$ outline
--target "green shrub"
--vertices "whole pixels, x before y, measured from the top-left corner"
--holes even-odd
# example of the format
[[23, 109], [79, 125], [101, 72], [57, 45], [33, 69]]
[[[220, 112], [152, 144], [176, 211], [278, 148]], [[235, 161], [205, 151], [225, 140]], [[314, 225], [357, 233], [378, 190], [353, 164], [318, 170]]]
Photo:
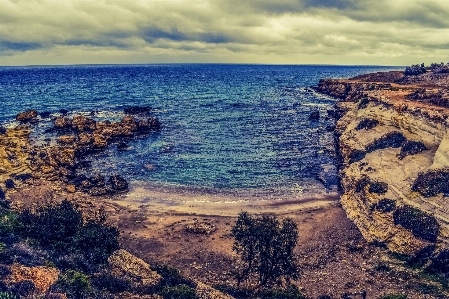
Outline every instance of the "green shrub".
[[224, 293], [228, 294], [237, 299], [251, 299], [255, 296], [253, 291], [249, 289], [241, 287], [237, 287], [226, 285], [215, 285], [214, 288]]
[[182, 285], [172, 286], [174, 287], [165, 286], [160, 293], [161, 296], [165, 299], [197, 299], [196, 293], [194, 289], [186, 285], [180, 284]]
[[428, 149], [422, 142], [416, 141], [411, 141], [407, 140], [402, 144], [400, 153], [398, 156], [401, 161], [404, 158], [409, 155], [414, 155]]
[[379, 121], [372, 119], [367, 118], [362, 120], [361, 120], [359, 124], [357, 125], [355, 129], [358, 130], [366, 129], [367, 130], [371, 129], [375, 127], [379, 124]]
[[363, 98], [360, 100], [358, 105], [358, 109], [363, 109], [367, 107], [369, 103], [369, 98], [365, 98], [367, 97]]
[[18, 231], [24, 237], [32, 239], [38, 245], [45, 249], [50, 251], [53, 262], [64, 269], [75, 267], [84, 271], [95, 272], [96, 265], [105, 264], [111, 253], [119, 248], [118, 238], [119, 234], [117, 228], [109, 226], [103, 223], [104, 219], [88, 221], [84, 224], [81, 213], [71, 202], [65, 200], [59, 204], [46, 206], [38, 208], [37, 211], [26, 210], [19, 214], [18, 221], [20, 225]]
[[372, 152], [376, 150], [381, 149], [390, 148], [388, 147], [396, 148], [401, 147], [401, 146], [406, 140], [406, 139], [401, 132], [389, 132], [380, 137], [381, 138], [376, 139], [366, 147], [366, 151], [368, 152]]
[[375, 206], [375, 209], [381, 212], [386, 213], [393, 211], [396, 207], [396, 201], [391, 199], [383, 198], [385, 199], [381, 199]]
[[352, 163], [357, 162], [361, 160], [366, 157], [366, 152], [362, 150], [353, 150], [348, 156], [349, 159], [349, 163]]
[[370, 180], [367, 176], [362, 176], [355, 184], [355, 190], [356, 192], [360, 192], [364, 190], [365, 187], [369, 185], [371, 181]]
[[8, 292], [0, 292], [0, 299], [18, 299], [18, 298], [15, 294]]
[[393, 214], [394, 223], [402, 225], [405, 228], [411, 231], [415, 236], [431, 242], [435, 242], [439, 233], [440, 226], [436, 219], [431, 215], [415, 208], [408, 206], [403, 206], [405, 207], [398, 208]]
[[90, 280], [86, 274], [72, 270], [68, 270], [60, 276], [57, 282], [54, 287], [56, 290], [66, 294], [73, 298], [89, 298], [89, 295], [92, 291]]
[[179, 270], [175, 268], [169, 266], [163, 265], [155, 265], [157, 266], [152, 266], [152, 269], [162, 276], [163, 280], [162, 281], [162, 285], [167, 286], [185, 285], [192, 287], [194, 287], [194, 284], [189, 280], [182, 276]]
[[436, 257], [432, 258], [431, 263], [428, 268], [430, 270], [434, 272], [449, 274], [449, 250], [442, 250]]
[[441, 169], [439, 170], [432, 170], [426, 173], [420, 173], [414, 183], [412, 187], [412, 191], [417, 191], [425, 197], [429, 197], [434, 196], [440, 193], [449, 194], [449, 169]]
[[386, 193], [388, 190], [388, 184], [384, 182], [379, 182], [375, 181], [370, 183], [370, 186], [368, 191], [371, 193], [382, 194]]
[[107, 273], [102, 273], [92, 279], [92, 285], [98, 289], [101, 290], [105, 290], [112, 293], [119, 293], [123, 292], [128, 291], [131, 289], [131, 285], [129, 281], [125, 279], [119, 278], [116, 277]]

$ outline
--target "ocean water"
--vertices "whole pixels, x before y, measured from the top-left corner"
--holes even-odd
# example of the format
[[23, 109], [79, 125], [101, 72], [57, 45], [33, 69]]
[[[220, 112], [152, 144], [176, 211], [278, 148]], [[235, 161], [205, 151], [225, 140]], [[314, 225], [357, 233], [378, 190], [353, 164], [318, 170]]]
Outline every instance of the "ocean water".
[[[136, 105], [151, 106], [153, 110], [152, 114], [160, 119], [162, 126], [161, 130], [147, 138], [128, 141], [130, 150], [121, 152], [113, 146], [89, 159], [93, 161], [93, 171], [105, 174], [120, 173], [134, 185], [163, 186], [210, 192], [250, 191], [256, 194], [323, 193], [335, 191], [337, 186], [333, 137], [325, 128], [333, 124], [333, 120], [325, 117], [336, 101], [332, 98], [315, 93], [308, 87], [316, 85], [321, 78], [347, 78], [365, 73], [398, 69], [389, 67], [345, 66], [317, 66], [227, 65], [176, 64], [172, 65], [99, 65], [24, 67], [0, 67], [0, 123], [6, 126], [15, 126], [14, 118], [17, 113], [29, 109], [51, 112], [53, 117], [58, 116], [61, 108], [69, 110], [71, 115], [78, 114], [90, 115], [93, 110], [97, 120], [117, 120], [123, 117], [123, 107]], [[40, 134], [51, 125], [49, 120], [42, 120], [35, 128]], [[316, 122], [308, 120], [310, 113], [318, 110], [322, 113], [320, 120]]]

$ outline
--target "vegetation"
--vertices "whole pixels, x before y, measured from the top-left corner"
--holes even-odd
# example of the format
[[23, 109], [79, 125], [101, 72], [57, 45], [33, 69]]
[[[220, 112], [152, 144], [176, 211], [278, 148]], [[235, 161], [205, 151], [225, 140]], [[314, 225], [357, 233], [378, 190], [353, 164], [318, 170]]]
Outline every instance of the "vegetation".
[[378, 298], [379, 299], [407, 299], [407, 295], [405, 294], [387, 294], [389, 295], [384, 295]]
[[375, 209], [378, 211], [385, 213], [387, 213], [393, 211], [396, 207], [396, 201], [391, 199], [383, 198], [385, 199], [381, 199], [375, 206]]
[[380, 182], [376, 181], [370, 183], [370, 186], [368, 191], [371, 193], [381, 194], [385, 194], [388, 190], [388, 184], [384, 182]]
[[196, 292], [195, 294], [195, 289], [191, 288], [190, 286], [181, 284], [176, 286], [170, 287], [168, 286], [164, 287], [160, 293], [163, 298], [166, 299], [197, 299]]
[[367, 130], [371, 129], [377, 126], [379, 123], [377, 120], [373, 119], [365, 118], [366, 119], [362, 119], [356, 127], [355, 129], [358, 130], [366, 129]]
[[288, 283], [290, 279], [298, 279], [298, 268], [295, 263], [296, 259], [293, 252], [298, 240], [298, 229], [296, 224], [289, 218], [284, 219], [282, 223], [274, 216], [265, 215], [259, 216], [253, 216], [246, 212], [241, 212], [233, 228], [231, 233], [234, 238], [233, 250], [239, 255], [242, 265], [241, 269], [235, 275], [239, 285], [242, 281], [250, 279], [256, 279], [259, 285], [263, 287], [272, 285], [280, 282], [283, 277]]
[[439, 233], [440, 226], [436, 219], [431, 215], [415, 208], [406, 205], [406, 206], [397, 209], [393, 214], [394, 223], [397, 225], [398, 224], [411, 231], [415, 236], [428, 241], [432, 242], [436, 242], [437, 237]]
[[402, 145], [406, 140], [406, 139], [401, 132], [398, 132], [394, 131], [385, 134], [368, 145], [367, 144], [366, 151], [368, 152], [372, 152], [379, 149], [383, 149], [391, 147], [393, 148], [397, 148], [402, 146]]
[[425, 197], [429, 197], [434, 196], [440, 193], [449, 194], [449, 169], [441, 169], [439, 170], [432, 170], [425, 173], [420, 173], [414, 183], [412, 187], [412, 191], [417, 191]]
[[409, 66], [405, 68], [404, 74], [407, 76], [418, 75], [423, 74], [427, 72], [427, 70], [423, 62], [420, 66], [419, 64]]
[[411, 141], [407, 140], [402, 144], [400, 153], [398, 156], [401, 161], [404, 158], [409, 155], [414, 155], [428, 149], [422, 142], [416, 141]]

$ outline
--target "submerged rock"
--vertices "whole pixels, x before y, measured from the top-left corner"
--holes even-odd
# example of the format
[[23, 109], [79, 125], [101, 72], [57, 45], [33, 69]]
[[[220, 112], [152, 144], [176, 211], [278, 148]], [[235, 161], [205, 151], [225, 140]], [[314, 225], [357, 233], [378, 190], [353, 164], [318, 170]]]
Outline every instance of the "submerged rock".
[[128, 190], [128, 183], [124, 178], [119, 175], [113, 175], [109, 178], [108, 183], [112, 189], [112, 190], [117, 191], [124, 191]]
[[315, 111], [311, 113], [309, 117], [309, 120], [314, 121], [318, 121], [320, 117], [320, 113], [319, 111]]
[[147, 106], [131, 106], [133, 107], [128, 107], [124, 108], [124, 112], [127, 114], [138, 114], [149, 113], [152, 109], [151, 107]]

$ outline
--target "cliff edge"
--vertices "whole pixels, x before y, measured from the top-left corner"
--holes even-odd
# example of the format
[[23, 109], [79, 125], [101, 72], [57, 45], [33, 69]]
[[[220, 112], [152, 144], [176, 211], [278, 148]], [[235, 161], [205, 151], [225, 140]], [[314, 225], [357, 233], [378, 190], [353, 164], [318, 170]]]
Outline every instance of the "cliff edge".
[[449, 176], [449, 101], [449, 73], [438, 73], [428, 70], [421, 74], [411, 75], [406, 72], [390, 72], [365, 75], [346, 80], [324, 79], [320, 81], [317, 90], [322, 93], [338, 98], [335, 109], [337, 120], [335, 131], [335, 136], [339, 154], [339, 177], [344, 194], [341, 198], [341, 203], [348, 216], [358, 227], [366, 240], [386, 247], [393, 252], [415, 256], [424, 257], [435, 264], [447, 261], [449, 254]]

